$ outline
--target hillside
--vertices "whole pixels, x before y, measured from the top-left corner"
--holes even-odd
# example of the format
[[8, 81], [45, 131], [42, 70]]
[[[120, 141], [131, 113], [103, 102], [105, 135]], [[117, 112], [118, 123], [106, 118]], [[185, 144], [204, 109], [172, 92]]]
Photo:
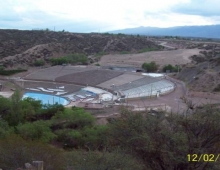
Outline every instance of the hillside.
[[210, 44], [203, 46], [203, 47], [199, 55], [195, 55], [191, 56], [192, 62], [192, 64], [189, 64], [184, 67], [180, 73], [176, 77], [186, 82], [187, 86], [193, 91], [214, 92], [219, 92], [220, 90], [220, 45]]
[[166, 28], [148, 27], [143, 27], [131, 28], [119, 30], [110, 31], [110, 33], [114, 33], [133, 34], [147, 35], [154, 36], [173, 36], [192, 37], [198, 37], [211, 38], [215, 38], [220, 39], [220, 25], [208, 25], [206, 26], [186, 26], [172, 27]]
[[87, 55], [94, 55], [100, 53], [111, 53], [125, 51], [135, 51], [146, 48], [160, 48], [159, 46], [148, 40], [144, 37], [129, 36], [123, 35], [96, 34], [94, 33], [88, 34], [84, 34], [64, 32], [42, 31], [31, 31], [9, 30], [0, 30], [0, 63], [7, 67], [11, 67], [17, 65], [30, 65], [37, 59], [42, 59], [47, 62], [49, 59], [58, 57], [69, 54], [76, 53], [82, 53]]

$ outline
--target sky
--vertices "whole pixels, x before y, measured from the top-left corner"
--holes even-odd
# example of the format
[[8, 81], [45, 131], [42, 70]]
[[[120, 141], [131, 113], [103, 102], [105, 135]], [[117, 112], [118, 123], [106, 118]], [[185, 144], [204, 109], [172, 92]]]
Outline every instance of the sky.
[[220, 24], [220, 0], [0, 0], [0, 29], [19, 29], [23, 30], [42, 29], [48, 29], [58, 31], [80, 32], [84, 33], [95, 32], [107, 32], [107, 31], [144, 26], [159, 27], [163, 28], [177, 26], [209, 25]]

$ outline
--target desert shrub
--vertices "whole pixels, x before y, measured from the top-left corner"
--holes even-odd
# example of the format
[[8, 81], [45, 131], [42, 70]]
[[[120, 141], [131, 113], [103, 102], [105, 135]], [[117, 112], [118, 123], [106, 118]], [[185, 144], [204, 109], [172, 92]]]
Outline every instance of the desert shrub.
[[[183, 114], [167, 114], [163, 112], [156, 112], [153, 116], [152, 112], [143, 112], [138, 114], [128, 110], [123, 110], [120, 118], [113, 118], [109, 120], [110, 125], [110, 135], [109, 139], [112, 146], [118, 147], [137, 157], [143, 161], [147, 169], [157, 170], [174, 169], [193, 169], [197, 170], [206, 169], [219, 169], [220, 164], [218, 163], [214, 164], [205, 162], [193, 162], [192, 159], [187, 158], [188, 154], [198, 153], [199, 155], [205, 153], [219, 153], [220, 137], [220, 124], [219, 120], [220, 116], [220, 109], [211, 105], [205, 105], [201, 109], [197, 108], [192, 111], [194, 112], [188, 111]], [[189, 108], [191, 108], [190, 101], [186, 102]]]
[[[166, 72], [168, 70], [171, 72], [178, 72], [178, 67], [180, 66], [173, 66], [170, 64], [166, 65], [163, 67], [163, 72]], [[180, 67], [179, 70], [180, 72]]]
[[47, 144], [35, 141], [29, 141], [31, 140], [26, 141], [21, 138], [21, 137], [13, 135], [12, 135], [4, 139], [0, 139], [0, 168], [7, 170], [14, 170], [18, 168], [23, 168], [25, 163], [30, 162], [28, 163], [32, 163], [32, 161], [44, 161], [44, 169], [49, 170], [65, 170], [65, 160], [63, 156], [63, 151], [59, 149], [53, 147]]
[[70, 64], [74, 64], [78, 63], [87, 64], [88, 60], [87, 56], [83, 54], [79, 54], [75, 53], [77, 54], [71, 54], [63, 57], [66, 57]]
[[153, 72], [157, 71], [158, 67], [158, 65], [153, 61], [149, 63], [144, 63], [142, 64], [142, 68], [146, 70], [148, 72]]
[[0, 68], [0, 70], [4, 70], [5, 68], [5, 67], [1, 65]]
[[74, 53], [76, 54], [71, 54], [58, 58], [54, 58], [50, 59], [51, 64], [54, 65], [58, 65], [69, 64], [67, 63], [72, 64], [78, 64], [76, 63], [86, 64], [88, 63], [88, 59], [86, 55], [82, 54]]
[[51, 64], [54, 65], [58, 65], [67, 64], [68, 62], [68, 60], [66, 58], [62, 57], [58, 58], [54, 58], [50, 59]]
[[72, 109], [65, 109], [65, 111], [61, 113], [57, 113], [52, 119], [52, 128], [54, 132], [57, 136], [57, 140], [62, 144], [64, 148], [88, 148], [88, 147], [93, 150], [103, 148], [103, 146], [107, 143], [106, 134], [108, 129], [107, 126], [103, 125], [103, 126], [94, 125], [94, 121], [95, 121], [94, 117], [90, 114], [85, 112], [83, 109], [79, 108], [74, 108]]
[[93, 151], [86, 152], [82, 150], [75, 150], [64, 154], [65, 155], [68, 168], [69, 167], [79, 170], [120, 170], [143, 170], [143, 164], [139, 161], [130, 155], [127, 154], [122, 151], [105, 152]]
[[220, 91], [220, 84], [218, 84], [213, 90], [213, 91], [218, 92]]
[[24, 124], [20, 124], [16, 127], [17, 133], [21, 135], [24, 139], [29, 140], [38, 140], [44, 142], [49, 142], [56, 137], [55, 134], [53, 134], [50, 128], [50, 123], [45, 121], [36, 121], [32, 123], [29, 122]]
[[18, 69], [12, 70], [8, 70], [2, 69], [4, 70], [0, 70], [0, 75], [2, 75], [7, 76], [12, 75], [16, 73], [28, 71], [25, 69]]
[[54, 121], [53, 126], [58, 128], [59, 129], [66, 128], [77, 129], [81, 129], [87, 126], [91, 127], [92, 126], [94, 125], [95, 118], [89, 113], [85, 112], [83, 109], [79, 108], [73, 108], [71, 109], [66, 109], [62, 112], [58, 112], [55, 116], [52, 117], [53, 123]]
[[8, 136], [9, 136], [9, 135], [14, 133], [14, 129], [13, 128], [9, 126], [7, 122], [1, 119], [0, 120], [0, 139], [2, 139]]
[[47, 104], [43, 105], [42, 110], [37, 114], [35, 114], [35, 119], [38, 120], [50, 120], [54, 115], [58, 113], [62, 113], [64, 110], [65, 109], [63, 105], [59, 104], [55, 103], [57, 104], [52, 105], [48, 104], [50, 105]]
[[40, 59], [41, 60], [37, 60], [32, 64], [35, 66], [44, 66], [45, 64], [44, 60]]

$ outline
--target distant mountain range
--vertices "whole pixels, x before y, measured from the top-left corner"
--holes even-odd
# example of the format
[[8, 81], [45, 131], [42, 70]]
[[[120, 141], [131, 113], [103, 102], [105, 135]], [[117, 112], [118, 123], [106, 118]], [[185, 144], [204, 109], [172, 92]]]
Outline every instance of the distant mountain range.
[[173, 36], [192, 37], [211, 38], [215, 38], [220, 39], [220, 25], [207, 25], [205, 26], [182, 26], [165, 28], [149, 27], [144, 27], [130, 28], [119, 30], [110, 31], [107, 33], [113, 33], [118, 34], [116, 33], [130, 34], [134, 34], [156, 36]]

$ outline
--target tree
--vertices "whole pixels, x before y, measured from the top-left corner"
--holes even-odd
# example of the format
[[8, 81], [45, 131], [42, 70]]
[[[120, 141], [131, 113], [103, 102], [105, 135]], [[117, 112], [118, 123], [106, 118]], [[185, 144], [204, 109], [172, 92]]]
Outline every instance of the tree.
[[11, 106], [9, 112], [6, 113], [3, 118], [8, 122], [10, 126], [15, 126], [19, 124], [19, 122], [22, 122], [23, 120], [23, 115], [21, 113], [21, 95], [19, 91], [19, 90], [16, 89], [14, 93], [11, 98]]
[[8, 99], [1, 96], [0, 97], [0, 116], [4, 118], [11, 110], [11, 101]]
[[172, 66], [171, 64], [167, 64], [169, 65], [165, 65], [163, 68], [164, 73], [165, 72], [168, 70], [171, 72], [178, 72], [179, 68], [178, 67], [180, 66], [175, 65], [177, 66]]
[[14, 133], [14, 129], [9, 126], [8, 123], [0, 118], [0, 139], [2, 139], [8, 136], [13, 133]]
[[36, 113], [40, 114], [39, 113], [41, 109], [42, 105], [40, 101], [37, 101], [31, 98], [27, 98], [23, 100], [21, 100], [21, 95], [19, 91], [17, 89], [12, 96], [10, 100], [4, 98], [0, 98], [1, 105], [0, 108], [0, 113], [5, 121], [7, 121], [10, 126], [16, 126], [20, 123], [24, 123], [24, 122], [33, 120], [36, 116]]
[[153, 72], [157, 71], [158, 67], [158, 65], [153, 61], [149, 63], [144, 63], [142, 64], [142, 68], [146, 70], [148, 72]]
[[50, 128], [50, 123], [49, 123], [45, 121], [36, 121], [32, 123], [19, 124], [16, 128], [17, 129], [17, 133], [21, 135], [24, 139], [29, 140], [37, 140], [48, 143], [49, 142], [56, 137], [56, 135], [52, 133], [51, 129]]
[[52, 117], [54, 129], [56, 127], [60, 129], [61, 128], [62, 128], [81, 129], [87, 126], [89, 126], [90, 127], [94, 125], [94, 121], [95, 121], [94, 117], [90, 114], [86, 112], [81, 108], [74, 108], [70, 109], [66, 109], [62, 112], [58, 113], [54, 116]]
[[219, 148], [220, 144], [220, 122], [218, 121], [220, 118], [220, 109], [206, 106], [201, 109], [197, 109], [191, 113], [188, 111], [184, 114], [170, 114], [165, 116], [166, 113], [162, 112], [151, 114], [151, 112], [145, 112], [137, 114], [127, 110], [123, 111], [120, 119], [111, 119], [110, 122], [111, 135], [110, 139], [111, 145], [116, 147], [118, 146], [143, 161], [147, 169], [158, 170], [174, 169], [177, 170], [193, 169], [197, 170], [204, 169], [219, 169], [219, 163], [199, 162], [194, 162], [187, 160], [187, 155], [195, 153], [199, 155], [206, 153], [218, 154], [220, 150]]
[[26, 123], [24, 122], [31, 121], [29, 122], [36, 120], [36, 115], [37, 115], [41, 112], [42, 108], [42, 106], [41, 101], [32, 99], [33, 98], [26, 98], [22, 100], [20, 104], [21, 106], [21, 111], [20, 113], [23, 117], [21, 123]]

